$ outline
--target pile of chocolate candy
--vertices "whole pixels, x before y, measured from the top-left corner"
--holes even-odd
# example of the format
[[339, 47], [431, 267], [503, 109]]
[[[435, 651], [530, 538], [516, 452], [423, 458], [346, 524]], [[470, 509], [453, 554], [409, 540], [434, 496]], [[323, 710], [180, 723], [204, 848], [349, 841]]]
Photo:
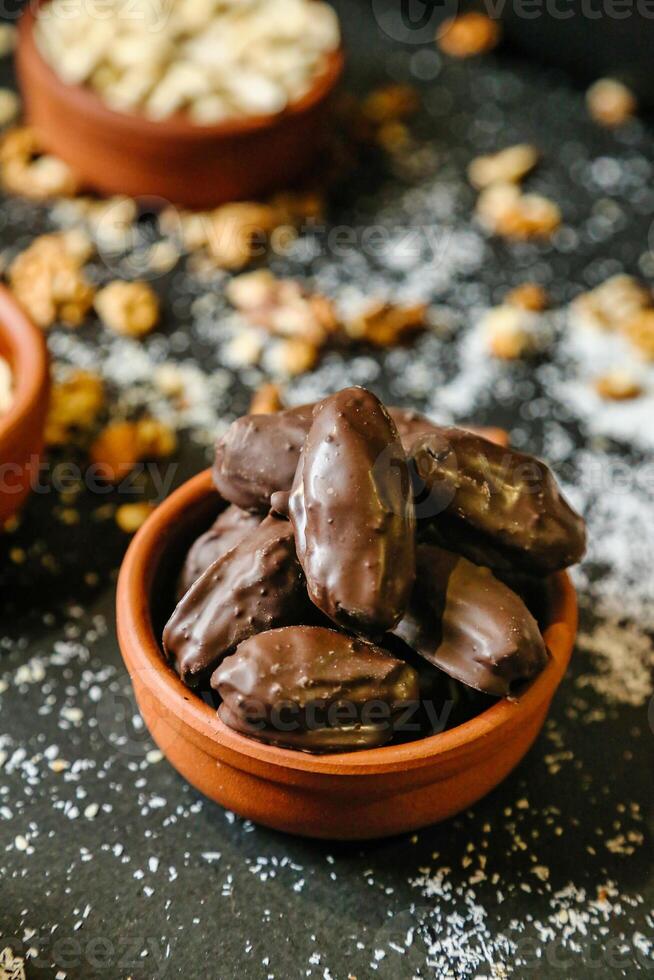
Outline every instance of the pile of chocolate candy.
[[317, 403], [269, 415], [253, 415], [238, 419], [217, 443], [213, 476], [216, 490], [230, 504], [189, 551], [179, 582], [180, 600], [164, 631], [164, 650], [189, 687], [209, 687], [219, 696], [219, 716], [229, 727], [261, 740], [317, 753], [366, 748], [409, 737], [419, 737], [443, 727], [443, 705], [452, 691], [447, 678], [487, 696], [512, 696], [545, 667], [549, 655], [538, 624], [524, 596], [546, 593], [547, 576], [580, 560], [585, 548], [585, 525], [562, 496], [549, 469], [533, 457], [509, 449], [468, 430], [441, 427], [414, 413], [386, 407], [365, 388], [348, 388]]

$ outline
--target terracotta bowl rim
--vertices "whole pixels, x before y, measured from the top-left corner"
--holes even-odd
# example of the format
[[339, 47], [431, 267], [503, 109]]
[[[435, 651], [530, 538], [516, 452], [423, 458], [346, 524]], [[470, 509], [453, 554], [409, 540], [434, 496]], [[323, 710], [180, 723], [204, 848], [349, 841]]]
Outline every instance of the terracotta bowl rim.
[[0, 417], [0, 453], [5, 442], [13, 433], [17, 425], [39, 410], [44, 388], [48, 383], [48, 362], [46, 344], [43, 334], [22, 309], [8, 288], [0, 284], [0, 334], [8, 350], [11, 363], [13, 386], [13, 401], [8, 411]]
[[564, 675], [572, 653], [577, 625], [577, 602], [575, 590], [567, 573], [558, 573], [554, 579], [551, 620], [544, 634], [552, 655], [548, 665], [517, 701], [501, 700], [474, 718], [450, 730], [410, 743], [348, 753], [313, 755], [256, 741], [236, 732], [224, 725], [212, 708], [185, 686], [165, 659], [151, 622], [149, 600], [145, 592], [145, 583], [161, 544], [162, 534], [186, 513], [217, 493], [212, 484], [210, 470], [205, 470], [185, 483], [160, 504], [133, 539], [121, 567], [117, 590], [117, 614], [118, 636], [122, 654], [131, 675], [138, 672], [141, 681], [178, 719], [212, 744], [217, 754], [226, 749], [232, 757], [242, 757], [245, 764], [254, 760], [283, 770], [319, 774], [358, 775], [383, 773], [438, 765], [446, 759], [476, 753], [483, 742], [509, 736], [512, 730], [528, 720], [542, 706], [548, 704]]
[[24, 9], [19, 22], [19, 43], [22, 55], [31, 61], [33, 70], [38, 72], [40, 82], [69, 103], [72, 112], [103, 123], [113, 131], [122, 130], [126, 137], [134, 134], [151, 138], [203, 139], [237, 138], [262, 130], [273, 128], [290, 117], [301, 116], [327, 97], [337, 84], [344, 70], [345, 56], [342, 44], [335, 50], [326, 54], [326, 68], [315, 78], [311, 87], [300, 99], [291, 103], [280, 113], [248, 116], [209, 126], [197, 125], [181, 113], [159, 120], [153, 120], [142, 114], [116, 111], [107, 106], [93, 90], [85, 86], [69, 84], [61, 80], [41, 54], [34, 37], [34, 26], [39, 8], [50, 0], [34, 0]]

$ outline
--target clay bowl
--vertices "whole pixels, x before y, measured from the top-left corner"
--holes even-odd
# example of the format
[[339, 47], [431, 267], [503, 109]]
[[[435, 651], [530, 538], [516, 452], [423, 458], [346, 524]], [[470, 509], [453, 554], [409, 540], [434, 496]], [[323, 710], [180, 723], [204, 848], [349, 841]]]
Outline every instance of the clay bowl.
[[252, 197], [289, 184], [306, 170], [319, 150], [329, 117], [329, 98], [342, 74], [344, 59], [342, 49], [329, 55], [327, 68], [304, 97], [277, 115], [251, 117], [204, 128], [190, 123], [182, 114], [157, 122], [136, 114], [119, 113], [109, 109], [91, 89], [64, 84], [40, 55], [32, 30], [40, 2], [28, 5], [20, 21], [17, 68], [27, 119], [36, 128], [45, 148], [66, 161], [89, 187], [108, 194], [125, 194], [132, 197], [149, 197], [193, 208], [206, 208], [230, 201]]
[[0, 529], [6, 520], [17, 512], [27, 496], [32, 484], [32, 474], [36, 471], [43, 446], [43, 435], [49, 395], [48, 358], [43, 334], [22, 311], [7, 288], [0, 286], [0, 354], [10, 363], [14, 383], [13, 402], [8, 412], [0, 417]]
[[570, 660], [577, 623], [576, 595], [567, 574], [553, 578], [549, 622], [544, 636], [553, 655], [548, 666], [517, 702], [500, 701], [473, 719], [449, 731], [411, 743], [344, 754], [315, 756], [256, 742], [225, 727], [211, 706], [185, 687], [164, 660], [159, 638], [172, 607], [174, 580], [187, 548], [225, 506], [212, 486], [209, 470], [184, 484], [154, 512], [132, 542], [121, 569], [117, 597], [118, 639], [143, 718], [155, 741], [172, 765], [193, 785], [210, 798], [245, 817], [280, 830], [313, 837], [347, 839], [374, 838], [407, 831], [445, 819], [463, 809], [493, 789], [518, 764], [536, 738], [548, 712], [549, 705]]

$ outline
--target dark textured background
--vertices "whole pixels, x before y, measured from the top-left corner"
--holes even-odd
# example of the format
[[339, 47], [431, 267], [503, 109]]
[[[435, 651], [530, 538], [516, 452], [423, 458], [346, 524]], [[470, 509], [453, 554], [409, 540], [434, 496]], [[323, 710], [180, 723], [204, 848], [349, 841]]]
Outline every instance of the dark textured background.
[[[5, 750], [0, 785], [0, 945], [27, 957], [27, 977], [244, 978], [465, 976], [608, 977], [652, 971], [654, 881], [651, 845], [652, 735], [644, 708], [615, 705], [574, 684], [574, 676], [590, 667], [579, 653], [542, 736], [523, 764], [495, 793], [455, 820], [416, 834], [362, 846], [295, 840], [243, 822], [203, 799], [152, 753], [153, 745], [141, 731], [114, 635], [113, 595], [116, 572], [127, 541], [110, 520], [97, 520], [97, 500], [80, 498], [81, 523], [71, 529], [57, 520], [57, 496], [48, 493], [30, 501], [21, 530], [0, 548], [24, 547], [28, 561], [18, 566], [3, 557], [0, 575], [0, 746]], [[580, 94], [562, 75], [527, 63], [509, 51], [472, 63], [442, 62], [436, 82], [424, 81], [425, 107], [414, 127], [421, 140], [435, 144], [441, 165], [457, 184], [456, 222], [468, 222], [474, 196], [461, 177], [473, 155], [520, 139], [538, 142], [548, 159], [533, 184], [562, 203], [569, 226], [580, 226], [594, 206], [594, 192], [581, 182], [574, 162], [614, 151], [613, 136], [595, 128], [586, 118]], [[543, 245], [489, 244], [480, 267], [458, 273], [439, 291], [438, 300], [459, 311], [496, 300], [507, 287], [537, 273], [560, 303], [600, 276], [608, 259], [633, 272], [646, 243], [653, 204], [646, 179], [639, 199], [624, 199], [627, 218], [609, 242], [583, 235], [574, 251]], [[549, 395], [528, 365], [516, 365], [508, 385], [482, 393], [474, 420], [508, 425], [517, 443], [542, 451], [551, 425], [570, 434], [578, 449], [589, 445], [585, 429]], [[410, 47], [381, 33], [368, 4], [340, 2], [350, 57], [350, 85], [360, 91], [389, 78], [410, 78]], [[381, 167], [368, 170], [339, 194], [332, 220], [362, 224], [391, 207], [412, 182]], [[399, 371], [422, 357], [433, 371], [434, 387], [457, 376], [460, 348], [428, 339], [403, 356]], [[45, 211], [11, 200], [0, 207], [5, 243], [26, 241], [47, 226]], [[166, 305], [165, 336], [205, 289], [178, 272], [160, 284]], [[375, 390], [407, 402], [426, 402], [401, 385], [393, 356], [383, 355]], [[618, 149], [651, 159], [653, 143], [649, 126], [637, 124]], [[177, 483], [204, 464], [204, 451], [185, 439]], [[340, 355], [332, 355], [330, 370], [315, 383], [332, 389], [352, 378]], [[226, 388], [224, 411], [235, 415], [248, 404], [242, 377]], [[191, 330], [186, 352], [208, 366], [216, 351]], [[578, 477], [575, 451], [561, 454], [557, 469], [569, 484]], [[324, 263], [276, 266], [330, 277]], [[644, 457], [615, 442], [610, 452], [631, 461]], [[584, 582], [607, 573], [593, 558]], [[593, 601], [582, 608], [585, 629], [593, 626]], [[55, 757], [71, 763], [65, 773], [51, 770]], [[626, 846], [612, 849], [605, 844], [623, 833]], [[537, 398], [542, 412], [524, 411]]]

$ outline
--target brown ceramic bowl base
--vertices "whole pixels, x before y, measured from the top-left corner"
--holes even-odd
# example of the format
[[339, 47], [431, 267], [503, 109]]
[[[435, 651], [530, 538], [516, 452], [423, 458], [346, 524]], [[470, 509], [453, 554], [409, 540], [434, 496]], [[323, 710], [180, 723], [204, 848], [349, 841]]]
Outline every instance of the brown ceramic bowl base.
[[36, 128], [44, 147], [68, 163], [88, 187], [109, 194], [125, 194], [132, 197], [158, 197], [164, 201], [193, 208], [208, 208], [230, 201], [253, 197], [290, 184], [308, 168], [319, 152], [329, 119], [329, 99], [341, 76], [344, 60], [342, 50], [329, 55], [326, 69], [305, 96], [278, 115], [243, 118], [213, 126], [195, 126], [181, 114], [158, 122], [136, 114], [117, 113], [108, 108], [93, 90], [63, 83], [42, 57], [34, 40], [35, 4], [28, 5], [20, 21], [17, 70], [28, 121]]
[[0, 417], [0, 531], [5, 521], [17, 512], [30, 492], [43, 446], [43, 434], [49, 397], [48, 360], [43, 334], [24, 314], [7, 288], [0, 286], [0, 353], [9, 363], [12, 370], [14, 386], [13, 402], [8, 412]]
[[121, 570], [117, 595], [118, 638], [143, 718], [154, 740], [178, 772], [209, 798], [245, 817], [279, 830], [313, 837], [337, 839], [367, 839], [409, 831], [444, 819], [462, 810], [496, 787], [524, 756], [538, 734], [571, 656], [577, 624], [576, 594], [566, 573], [552, 579], [552, 600], [545, 638], [553, 656], [547, 668], [516, 701], [501, 700], [469, 721], [446, 732], [412, 742], [351, 753], [315, 756], [258, 742], [225, 727], [212, 707], [184, 685], [163, 658], [159, 637], [171, 607], [175, 579], [183, 555], [193, 539], [207, 527], [224, 504], [212, 486], [209, 470], [182, 486], [156, 510], [132, 541]]

